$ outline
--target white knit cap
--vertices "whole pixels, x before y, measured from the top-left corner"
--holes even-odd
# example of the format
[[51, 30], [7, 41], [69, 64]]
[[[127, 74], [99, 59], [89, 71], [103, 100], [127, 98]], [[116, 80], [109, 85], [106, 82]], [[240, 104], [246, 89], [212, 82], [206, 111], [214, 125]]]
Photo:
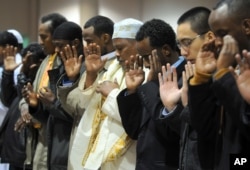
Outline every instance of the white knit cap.
[[23, 44], [23, 39], [22, 35], [16, 30], [14, 29], [11, 29], [7, 30], [7, 31], [13, 34], [16, 38], [18, 42], [18, 44]]
[[136, 34], [139, 29], [143, 24], [144, 23], [140, 21], [132, 18], [129, 18], [125, 19], [121, 21], [114, 24], [114, 30], [113, 34], [112, 39], [117, 38], [124, 38], [135, 39]]

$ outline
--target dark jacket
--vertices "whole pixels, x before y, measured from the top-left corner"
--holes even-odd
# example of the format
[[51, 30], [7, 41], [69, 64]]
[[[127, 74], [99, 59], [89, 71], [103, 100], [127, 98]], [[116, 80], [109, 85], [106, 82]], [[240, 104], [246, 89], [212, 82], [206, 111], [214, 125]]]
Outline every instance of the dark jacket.
[[1, 88], [3, 89], [1, 92], [1, 99], [4, 104], [9, 107], [9, 109], [3, 122], [0, 129], [1, 143], [1, 162], [6, 163], [10, 163], [11, 167], [21, 168], [26, 167], [26, 169], [32, 169], [32, 164], [25, 164], [26, 154], [26, 142], [27, 136], [33, 136], [32, 139], [33, 139], [31, 147], [32, 147], [33, 155], [35, 151], [37, 134], [37, 130], [31, 126], [27, 126], [22, 130], [20, 132], [14, 131], [15, 124], [20, 116], [20, 111], [18, 106], [20, 101], [22, 97], [20, 91], [20, 83], [16, 86], [14, 82], [13, 76], [13, 72], [11, 73], [3, 72], [3, 80], [5, 80], [1, 82]]
[[129, 137], [137, 141], [137, 155], [136, 170], [152, 170], [156, 169], [159, 170], [168, 169], [168, 167], [178, 169], [179, 141], [179, 135], [168, 127], [156, 125], [156, 121], [151, 117], [154, 112], [160, 112], [162, 105], [158, 91], [159, 91], [159, 86], [153, 82], [151, 82], [144, 85], [138, 89], [138, 93], [133, 94], [126, 96], [125, 95], [126, 90], [123, 90], [119, 95], [117, 99], [118, 100], [119, 110], [124, 128]]
[[191, 113], [191, 119], [193, 126], [197, 131], [200, 139], [206, 140], [210, 140], [210, 145], [215, 145], [214, 154], [215, 161], [214, 162], [214, 168], [219, 170], [224, 169], [230, 169], [230, 157], [233, 154], [250, 154], [249, 146], [250, 148], [249, 135], [249, 107], [242, 98], [235, 83], [235, 81], [231, 73], [227, 73], [221, 78], [213, 82], [212, 80], [207, 83], [201, 85], [191, 86], [189, 88], [189, 97]]
[[[127, 134], [133, 139], [137, 140], [137, 155], [136, 170], [161, 170], [178, 169], [179, 157], [179, 134], [174, 130], [167, 124], [161, 122], [158, 118], [164, 107], [161, 101], [159, 91], [159, 86], [158, 81], [152, 81], [144, 84], [138, 88], [136, 93], [130, 95], [126, 95], [126, 89], [119, 94], [117, 98], [119, 109], [120, 114], [123, 126]], [[177, 72], [181, 72], [184, 68], [184, 62], [180, 67], [177, 67]]]
[[[69, 144], [73, 120], [69, 115], [61, 106], [58, 100], [56, 99], [53, 104], [53, 105], [49, 107], [45, 106], [40, 103], [37, 109], [30, 107], [29, 109], [31, 114], [38, 120], [46, 124], [47, 128], [47, 133], [48, 153], [48, 157], [47, 159], [48, 163], [48, 170], [67, 170], [68, 154], [69, 148]], [[60, 77], [64, 72], [63, 64], [57, 68], [48, 71], [49, 77], [49, 86], [53, 93], [57, 96], [56, 84]]]

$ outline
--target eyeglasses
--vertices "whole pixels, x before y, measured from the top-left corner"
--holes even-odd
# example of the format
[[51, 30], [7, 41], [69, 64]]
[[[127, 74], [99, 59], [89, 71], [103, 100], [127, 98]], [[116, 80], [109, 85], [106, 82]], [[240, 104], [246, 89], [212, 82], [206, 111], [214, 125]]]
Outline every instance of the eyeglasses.
[[201, 35], [197, 35], [197, 36], [191, 39], [189, 38], [185, 38], [178, 41], [177, 39], [177, 45], [180, 50], [181, 48], [185, 50], [188, 50], [191, 45], [195, 39], [199, 38]]

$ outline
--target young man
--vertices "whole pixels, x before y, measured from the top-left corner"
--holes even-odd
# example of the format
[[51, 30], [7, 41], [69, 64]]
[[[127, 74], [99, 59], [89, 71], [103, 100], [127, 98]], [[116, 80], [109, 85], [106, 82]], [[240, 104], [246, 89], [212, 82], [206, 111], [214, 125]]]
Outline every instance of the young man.
[[[55, 169], [59, 167], [66, 169], [68, 163], [64, 160], [67, 160], [68, 152], [68, 148], [64, 146], [63, 149], [56, 150], [56, 148], [51, 148], [53, 142], [56, 142], [53, 137], [60, 139], [60, 136], [64, 140], [58, 140], [58, 142], [66, 143], [67, 146], [70, 134], [70, 130], [72, 122], [67, 116], [66, 121], [50, 116], [51, 112], [55, 115], [65, 111], [59, 108], [51, 107], [51, 103], [46, 100], [44, 94], [50, 88], [56, 96], [55, 88], [56, 80], [59, 79], [59, 75], [63, 73], [64, 69], [61, 60], [58, 55], [55, 51], [55, 47], [52, 40], [56, 29], [63, 23], [67, 21], [65, 17], [57, 13], [53, 13], [42, 17], [41, 22], [39, 26], [39, 32], [40, 42], [47, 56], [43, 61], [37, 72], [36, 77], [32, 86], [30, 83], [24, 87], [23, 94], [24, 99], [20, 102], [20, 106], [21, 114], [23, 118], [26, 122], [30, 122], [30, 116], [27, 116], [27, 113], [31, 113], [38, 121], [34, 126], [38, 129], [39, 133], [38, 137], [38, 141], [33, 162], [33, 170], [42, 169]], [[60, 130], [58, 132], [63, 135], [61, 136], [58, 134], [50, 134], [50, 130], [54, 130], [55, 126]], [[55, 155], [60, 155], [60, 159], [56, 158], [55, 160]], [[62, 133], [62, 128], [65, 128], [65, 134]], [[70, 127], [67, 128], [65, 127], [65, 123]], [[52, 128], [48, 126], [56, 125]], [[57, 104], [56, 100], [53, 104]], [[44, 87], [47, 89], [44, 92]], [[65, 36], [69, 36], [66, 33]], [[53, 123], [54, 120], [57, 123]], [[64, 38], [67, 40], [67, 37]]]
[[[65, 52], [63, 55], [63, 60], [65, 68], [66, 74], [60, 78], [57, 88], [59, 99], [62, 104], [62, 106], [70, 115], [74, 119], [73, 126], [71, 134], [70, 143], [68, 165], [68, 169], [74, 169], [77, 164], [72, 165], [71, 154], [72, 156], [72, 147], [78, 125], [85, 110], [85, 106], [81, 103], [86, 100], [81, 95], [84, 85], [82, 79], [82, 74], [79, 74], [82, 63], [78, 60], [79, 56], [77, 55], [67, 55]], [[113, 27], [114, 23], [110, 18], [103, 16], [94, 16], [87, 21], [84, 26], [83, 31], [83, 38], [87, 45], [92, 45], [94, 43], [100, 46], [100, 49], [104, 49], [99, 53], [101, 53], [99, 57], [104, 58], [108, 58], [108, 60], [104, 66], [103, 70], [107, 70], [110, 64], [116, 60], [114, 49], [112, 43]], [[65, 79], [71, 80], [68, 83], [63, 83]], [[76, 162], [75, 158], [74, 156], [73, 161]], [[67, 49], [70, 50], [70, 48]], [[81, 159], [81, 157], [78, 158]]]
[[[110, 58], [107, 56], [101, 57], [101, 45], [94, 43], [89, 44], [89, 46], [85, 48], [85, 60], [86, 70], [83, 74], [79, 82], [77, 87], [67, 94], [64, 100], [68, 103], [64, 106], [73, 109], [78, 109], [76, 114], [82, 111], [83, 116], [77, 120], [79, 123], [78, 128], [76, 129], [69, 157], [69, 169], [97, 169], [101, 168], [103, 170], [134, 169], [135, 163], [135, 150], [133, 142], [126, 134], [121, 124], [120, 118], [116, 102], [116, 97], [120, 90], [125, 87], [124, 80], [124, 71], [121, 66], [125, 60], [129, 59], [130, 55], [136, 55], [135, 42], [135, 35], [137, 31], [142, 24], [141, 22], [133, 19], [126, 19], [120, 22], [119, 22], [114, 25], [113, 44], [116, 50], [116, 55], [119, 59], [114, 58]], [[105, 34], [101, 37], [105, 38]]]
[[248, 10], [250, 6], [250, 2], [246, 0], [221, 0], [216, 6], [211, 13], [209, 19], [209, 24], [211, 29], [215, 34], [216, 40], [204, 44], [199, 53], [196, 60], [194, 77], [189, 82], [189, 93], [191, 113], [191, 118], [193, 123], [193, 127], [197, 130], [198, 135], [204, 139], [209, 139], [213, 142], [216, 142], [215, 155], [215, 160], [214, 169], [230, 169], [233, 165], [234, 156], [238, 154], [248, 157], [250, 140], [249, 137], [249, 107], [243, 99], [238, 90], [235, 79], [228, 69], [229, 66], [236, 68], [235, 54], [244, 49], [250, 50], [249, 36], [250, 20], [250, 14]]
[[126, 72], [126, 84], [127, 88], [122, 91], [117, 98], [120, 113], [123, 125], [128, 135], [133, 139], [137, 140], [137, 156], [136, 169], [140, 170], [147, 169], [155, 169], [159, 170], [168, 169], [178, 169], [179, 141], [179, 135], [167, 124], [163, 124], [159, 121], [159, 117], [164, 106], [160, 99], [159, 94], [158, 73], [161, 69], [161, 66], [167, 63], [175, 64], [180, 74], [184, 68], [185, 59], [179, 56], [176, 50], [176, 39], [175, 34], [170, 25], [159, 19], [154, 19], [144, 23], [137, 33], [136, 36], [136, 44], [139, 55], [143, 57], [146, 65], [150, 68], [147, 79], [147, 83], [143, 84], [145, 77], [141, 67], [139, 63], [131, 64], [129, 66], [130, 70]]
[[[22, 63], [22, 57], [20, 53], [23, 48], [23, 38], [20, 32], [14, 29], [8, 29], [7, 31], [13, 34], [16, 38], [18, 42], [17, 51], [15, 58], [16, 59], [16, 63]], [[17, 84], [17, 76], [20, 72], [22, 66], [20, 64], [14, 71], [14, 76], [15, 74], [14, 79], [15, 83]]]
[[[1, 162], [10, 163], [10, 169], [17, 170], [28, 169], [32, 169], [32, 161], [25, 161], [28, 156], [25, 149], [34, 151], [36, 146], [35, 143], [31, 146], [33, 148], [26, 148], [27, 140], [28, 136], [37, 136], [37, 129], [33, 128], [32, 123], [24, 128], [17, 131], [14, 131], [13, 127], [15, 127], [16, 122], [19, 121], [21, 125], [27, 125], [23, 121], [20, 115], [20, 111], [18, 107], [18, 104], [22, 98], [21, 91], [22, 88], [28, 81], [32, 83], [34, 81], [36, 73], [42, 61], [46, 56], [43, 51], [42, 47], [37, 43], [32, 43], [25, 48], [20, 52], [23, 57], [23, 61], [21, 71], [18, 76], [18, 84], [16, 85], [14, 81], [14, 75], [13, 73], [15, 69], [11, 66], [16, 65], [14, 48], [10, 47], [9, 46], [6, 50], [9, 56], [5, 56], [3, 76], [4, 80], [1, 85], [2, 90], [1, 95], [1, 99], [9, 108], [0, 130], [0, 133], [3, 138], [2, 140], [1, 157]], [[30, 155], [31, 157], [34, 155]]]
[[[13, 34], [6, 31], [4, 31], [0, 33], [0, 84], [2, 80], [3, 64], [4, 56], [4, 52], [7, 47], [8, 46], [12, 46], [16, 47], [18, 46], [18, 42], [16, 38]], [[2, 122], [8, 110], [8, 109], [0, 100], [0, 126]], [[19, 67], [17, 66], [19, 65], [15, 65], [15, 68]], [[1, 92], [1, 88], [0, 90]]]
[[[180, 152], [179, 169], [183, 170], [188, 169], [212, 169], [213, 166], [214, 156], [213, 152], [210, 151], [214, 149], [214, 145], [205, 140], [199, 140], [196, 132], [193, 128], [190, 119], [190, 110], [188, 107], [188, 103], [187, 90], [189, 89], [184, 90], [186, 82], [183, 82], [183, 87], [179, 89], [177, 82], [175, 82], [177, 79], [173, 73], [173, 79], [169, 79], [159, 78], [160, 82], [160, 92], [163, 103], [167, 106], [171, 104], [178, 107], [178, 102], [182, 101], [184, 108], [182, 112], [178, 112], [174, 111], [170, 114], [164, 118], [166, 122], [176, 117], [180, 118], [179, 134], [180, 132]], [[190, 62], [186, 68], [186, 73], [191, 74], [187, 76], [192, 76], [192, 63], [194, 64], [196, 60], [196, 57], [203, 43], [208, 41], [214, 39], [214, 34], [210, 30], [208, 23], [208, 19], [210, 14], [210, 10], [204, 7], [195, 7], [182, 14], [178, 20], [177, 33], [177, 42], [181, 51], [181, 54]], [[163, 73], [163, 77], [167, 76], [164, 73], [166, 72], [164, 68]], [[183, 77], [183, 81], [187, 81], [184, 79]], [[186, 77], [186, 75], [182, 76]]]

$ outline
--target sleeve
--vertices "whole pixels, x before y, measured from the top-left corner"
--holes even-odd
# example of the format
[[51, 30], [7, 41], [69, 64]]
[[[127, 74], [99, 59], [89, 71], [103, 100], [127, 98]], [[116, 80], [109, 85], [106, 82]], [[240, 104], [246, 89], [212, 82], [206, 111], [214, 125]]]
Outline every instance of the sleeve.
[[57, 91], [59, 102], [60, 102], [63, 109], [67, 112], [73, 117], [77, 115], [78, 115], [79, 112], [83, 113], [85, 109], [88, 105], [91, 100], [91, 99], [95, 93], [95, 90], [98, 83], [99, 75], [98, 76], [92, 86], [88, 87], [87, 89], [83, 89], [85, 82], [86, 77], [86, 73], [83, 73], [83, 74], [78, 82], [75, 82], [71, 87], [67, 87], [58, 85]]
[[233, 76], [230, 72], [229, 72], [225, 74], [220, 78], [214, 82], [214, 90], [217, 97], [218, 97], [225, 109], [229, 114], [230, 118], [237, 126], [246, 137], [250, 139], [249, 133], [250, 131], [250, 109], [249, 105], [245, 102], [243, 98], [242, 98], [237, 86], [236, 82]]
[[119, 122], [121, 122], [121, 118], [119, 112], [117, 100], [117, 97], [120, 92], [120, 90], [118, 89], [113, 89], [109, 94], [106, 99], [102, 106], [102, 111], [108, 115], [110, 117], [118, 121]]
[[1, 81], [1, 93], [0, 95], [2, 103], [7, 107], [11, 107], [10, 106], [12, 102], [17, 96], [17, 90], [15, 86], [14, 79], [14, 72], [10, 72], [10, 73], [3, 71], [2, 76], [2, 80], [4, 80], [5, 81]]
[[117, 99], [118, 107], [122, 123], [123, 126], [125, 130], [129, 137], [135, 140], [137, 139], [140, 131], [140, 126], [142, 118], [142, 105], [141, 105], [139, 96], [136, 93], [128, 95], [125, 95], [126, 91], [126, 89], [124, 89], [118, 94]]
[[142, 85], [142, 86], [138, 88], [139, 97], [141, 102], [142, 100], [142, 104], [148, 114], [149, 114], [150, 118], [154, 120], [158, 130], [162, 133], [166, 133], [169, 132], [172, 136], [173, 131], [176, 133], [180, 134], [180, 127], [181, 123], [179, 115], [183, 108], [179, 103], [174, 111], [175, 112], [170, 113], [164, 118], [162, 117], [162, 113], [165, 108], [161, 100], [159, 92], [159, 88], [158, 84], [152, 81]]
[[218, 117], [220, 116], [218, 112], [219, 108], [216, 97], [215, 96], [211, 87], [212, 82], [211, 78], [210, 81], [206, 83], [199, 85], [190, 85], [190, 82], [189, 85], [189, 97], [188, 102], [189, 100], [190, 117], [191, 123], [193, 127], [201, 138], [213, 139], [215, 137], [217, 130], [218, 132], [219, 126], [218, 128], [220, 118]]

